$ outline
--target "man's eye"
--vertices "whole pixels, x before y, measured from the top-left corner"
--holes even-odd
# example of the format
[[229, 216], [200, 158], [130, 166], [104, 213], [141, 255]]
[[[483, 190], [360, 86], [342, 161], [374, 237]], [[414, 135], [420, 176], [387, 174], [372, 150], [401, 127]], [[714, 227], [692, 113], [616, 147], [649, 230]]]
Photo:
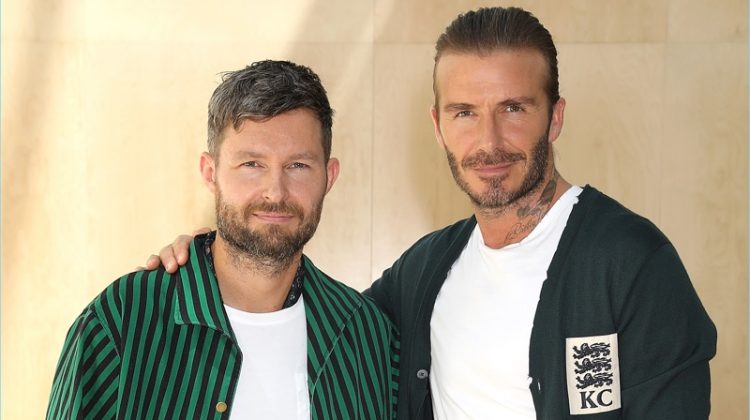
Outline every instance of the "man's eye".
[[505, 107], [505, 111], [508, 112], [519, 112], [523, 111], [523, 109], [520, 105], [516, 104], [510, 104]]
[[308, 167], [309, 166], [305, 164], [300, 162], [295, 162], [288, 166], [291, 168], [296, 169], [303, 169]]
[[243, 163], [242, 166], [251, 167], [258, 167], [260, 166], [258, 162], [256, 161], [249, 161]]
[[454, 116], [457, 118], [469, 117], [469, 116], [473, 115], [472, 111], [466, 110], [462, 111], [460, 111]]

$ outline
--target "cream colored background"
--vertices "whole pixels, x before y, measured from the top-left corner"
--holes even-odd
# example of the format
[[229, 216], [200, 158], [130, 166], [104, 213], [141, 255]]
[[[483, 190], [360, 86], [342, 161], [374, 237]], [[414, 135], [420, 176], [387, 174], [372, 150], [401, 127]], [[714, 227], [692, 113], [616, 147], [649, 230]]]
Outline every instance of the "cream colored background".
[[[333, 152], [342, 160], [342, 174], [327, 201], [321, 226], [307, 253], [331, 274], [362, 290], [419, 236], [470, 214], [466, 199], [453, 184], [443, 154], [433, 139], [429, 116], [433, 41], [459, 11], [507, 2], [427, 0], [168, 1], [2, 1], [2, 417], [10, 420], [43, 417], [53, 372], [66, 329], [85, 304], [113, 279], [128, 271], [179, 233], [213, 223], [212, 197], [198, 180], [198, 155], [205, 148], [205, 107], [220, 73], [265, 58], [288, 59], [309, 65], [321, 75], [336, 111]], [[565, 127], [557, 145], [559, 168], [568, 181], [593, 184], [657, 223], [677, 245], [698, 292], [719, 330], [718, 357], [712, 362], [714, 419], [747, 419], [747, 265], [747, 153], [747, 4], [745, 0], [537, 0], [516, 3], [534, 12], [551, 31], [558, 45], [562, 93], [568, 102]]]

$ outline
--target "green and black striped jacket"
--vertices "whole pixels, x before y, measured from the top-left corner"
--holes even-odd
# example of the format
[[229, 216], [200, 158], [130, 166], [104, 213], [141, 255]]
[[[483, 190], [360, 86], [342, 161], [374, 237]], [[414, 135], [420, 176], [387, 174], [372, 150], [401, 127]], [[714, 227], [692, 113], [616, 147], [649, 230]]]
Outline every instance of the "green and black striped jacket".
[[[217, 282], [204, 254], [196, 251], [202, 249], [203, 236], [198, 236], [191, 245], [189, 262], [172, 275], [162, 270], [135, 272], [122, 277], [107, 288], [81, 314], [68, 332], [54, 378], [46, 419], [229, 419], [236, 388], [243, 356], [237, 345], [222, 302]], [[398, 371], [398, 335], [390, 322], [369, 299], [322, 273], [304, 256], [305, 274], [303, 290], [308, 336], [308, 382], [312, 419], [395, 419]]]

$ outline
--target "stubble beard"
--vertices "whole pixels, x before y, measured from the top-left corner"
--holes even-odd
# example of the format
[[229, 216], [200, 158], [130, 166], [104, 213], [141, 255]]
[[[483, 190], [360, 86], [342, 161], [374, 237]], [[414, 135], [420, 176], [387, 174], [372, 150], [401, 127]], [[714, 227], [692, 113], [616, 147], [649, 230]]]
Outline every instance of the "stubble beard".
[[[222, 199], [221, 193], [218, 189], [215, 202], [217, 219], [217, 231], [220, 236], [228, 245], [230, 256], [235, 263], [242, 261], [249, 261], [256, 268], [271, 272], [282, 272], [294, 263], [294, 258], [315, 233], [321, 216], [323, 197], [318, 201], [307, 216], [299, 205], [290, 202], [272, 203], [254, 203], [241, 210], [231, 206]], [[267, 212], [282, 212], [294, 215], [301, 220], [300, 226], [291, 232], [278, 225], [271, 224], [260, 230], [249, 227], [249, 221], [253, 213], [258, 211]]]
[[531, 156], [528, 160], [528, 169], [521, 184], [517, 189], [507, 190], [502, 187], [502, 183], [507, 179], [508, 175], [483, 178], [486, 191], [482, 192], [473, 190], [465, 178], [461, 171], [480, 165], [493, 165], [524, 160], [524, 155], [517, 153], [511, 153], [498, 148], [494, 149], [491, 153], [482, 150], [463, 159], [460, 166], [454, 154], [446, 149], [447, 158], [454, 179], [458, 186], [467, 194], [474, 205], [480, 211], [494, 213], [503, 212], [522, 199], [534, 193], [541, 187], [548, 165], [550, 146], [546, 132], [537, 142], [532, 149]]

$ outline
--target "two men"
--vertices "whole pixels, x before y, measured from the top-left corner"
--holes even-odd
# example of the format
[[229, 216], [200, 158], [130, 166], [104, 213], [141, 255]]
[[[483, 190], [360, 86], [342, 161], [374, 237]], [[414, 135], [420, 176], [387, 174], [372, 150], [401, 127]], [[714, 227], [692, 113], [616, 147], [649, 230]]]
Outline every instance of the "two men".
[[53, 384], [47, 418], [126, 419], [391, 419], [395, 414], [397, 383], [397, 335], [391, 323], [370, 300], [319, 271], [301, 251], [318, 226], [324, 197], [336, 181], [340, 163], [330, 156], [332, 112], [324, 89], [311, 69], [288, 62], [264, 61], [225, 75], [209, 102], [208, 151], [200, 156], [202, 180], [215, 196], [218, 232], [198, 236], [191, 242], [187, 263], [173, 275], [161, 270], [131, 273], [113, 283], [83, 311], [68, 332]]
[[[706, 419], [710, 410], [709, 360], [715, 355], [716, 331], [699, 300], [673, 246], [655, 226], [592, 187], [572, 186], [556, 171], [552, 146], [563, 128], [565, 103], [559, 92], [556, 48], [549, 33], [533, 15], [521, 9], [496, 7], [469, 12], [455, 19], [437, 41], [433, 83], [435, 99], [432, 115], [436, 137], [444, 149], [454, 178], [473, 204], [473, 216], [424, 237], [411, 247], [366, 291], [401, 329], [399, 419], [559, 419], [586, 414], [588, 419]], [[161, 259], [169, 265], [183, 260], [184, 239], [162, 250]]]
[[[556, 49], [548, 32], [531, 13], [515, 8], [485, 8], [459, 16], [437, 40], [434, 76], [435, 103], [432, 114], [437, 139], [445, 150], [456, 183], [466, 192], [474, 208], [473, 216], [421, 238], [367, 291], [401, 330], [400, 377], [398, 419], [562, 419], [585, 414], [587, 419], [707, 419], [710, 408], [709, 361], [715, 353], [716, 331], [702, 306], [672, 245], [655, 226], [592, 187], [571, 186], [555, 169], [552, 145], [563, 128], [565, 102], [559, 95]], [[163, 250], [160, 258], [168, 265], [189, 260], [183, 238]], [[159, 265], [154, 257], [148, 265]]]

